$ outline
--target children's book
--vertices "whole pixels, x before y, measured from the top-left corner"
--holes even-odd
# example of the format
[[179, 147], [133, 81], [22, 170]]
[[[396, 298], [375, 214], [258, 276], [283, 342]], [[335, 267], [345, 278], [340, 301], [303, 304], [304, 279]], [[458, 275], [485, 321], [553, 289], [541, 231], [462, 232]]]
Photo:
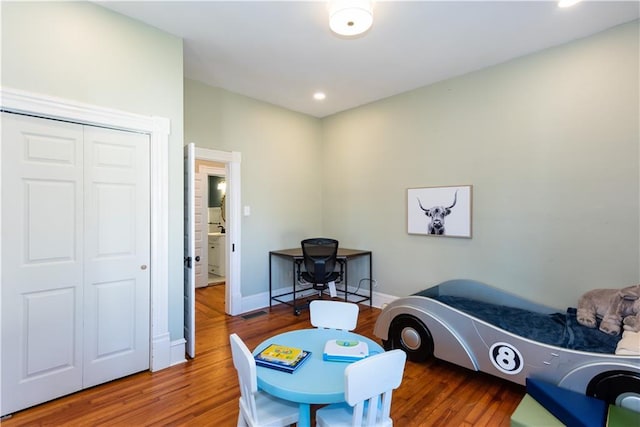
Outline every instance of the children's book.
[[328, 340], [325, 345], [323, 355], [323, 360], [329, 361], [348, 362], [356, 361], [368, 357], [369, 353], [366, 342], [355, 340], [337, 340]]
[[280, 370], [285, 372], [292, 373], [308, 359], [311, 354], [311, 352], [297, 348], [275, 344], [271, 344], [254, 357], [256, 361], [256, 365], [270, 368]]

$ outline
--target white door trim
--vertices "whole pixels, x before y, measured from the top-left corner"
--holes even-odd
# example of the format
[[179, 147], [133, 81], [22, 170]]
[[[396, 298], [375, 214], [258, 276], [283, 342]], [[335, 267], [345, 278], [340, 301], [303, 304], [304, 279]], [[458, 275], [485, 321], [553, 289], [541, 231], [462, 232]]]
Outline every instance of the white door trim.
[[241, 152], [229, 152], [195, 147], [195, 154], [196, 159], [213, 161], [225, 164], [226, 170], [225, 174], [227, 183], [226, 192], [226, 208], [227, 223], [226, 232], [227, 236], [225, 240], [227, 256], [225, 270], [226, 274], [225, 293], [225, 310], [227, 314], [237, 315], [242, 313], [242, 303], [240, 270], [241, 248], [239, 243], [241, 239], [241, 219], [240, 215], [241, 197], [240, 167], [241, 159]]
[[[168, 168], [168, 155], [170, 124], [170, 119], [153, 116], [145, 116], [49, 96], [8, 88], [0, 88], [0, 104], [1, 110], [47, 118], [63, 120], [82, 124], [99, 126], [150, 134], [150, 178], [151, 192], [150, 196], [151, 222], [151, 276], [150, 363], [151, 371], [156, 371], [170, 366], [171, 349], [168, 314]], [[3, 248], [0, 241], [0, 255]]]

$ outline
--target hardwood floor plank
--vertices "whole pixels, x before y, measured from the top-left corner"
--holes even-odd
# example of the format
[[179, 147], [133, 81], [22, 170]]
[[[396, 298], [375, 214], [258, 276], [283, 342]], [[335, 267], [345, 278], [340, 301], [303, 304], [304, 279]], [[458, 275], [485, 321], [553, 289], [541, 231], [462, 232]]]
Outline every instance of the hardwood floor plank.
[[[228, 335], [236, 332], [251, 349], [268, 337], [286, 331], [310, 327], [308, 310], [303, 310], [300, 316], [294, 316], [291, 307], [281, 305], [259, 310], [265, 312], [254, 317], [232, 316], [224, 315], [224, 285], [196, 289], [196, 358], [159, 372], [143, 372], [82, 391], [17, 413], [2, 422], [3, 427], [26, 426], [235, 426], [237, 421], [239, 391], [236, 372], [232, 363]], [[407, 362], [401, 387], [393, 393], [391, 414], [395, 425], [402, 427], [443, 426], [510, 426], [510, 416], [524, 395], [524, 387], [481, 373], [471, 371], [439, 360], [433, 359], [421, 364]], [[374, 339], [373, 328], [380, 310], [366, 306], [361, 306], [356, 332]]]

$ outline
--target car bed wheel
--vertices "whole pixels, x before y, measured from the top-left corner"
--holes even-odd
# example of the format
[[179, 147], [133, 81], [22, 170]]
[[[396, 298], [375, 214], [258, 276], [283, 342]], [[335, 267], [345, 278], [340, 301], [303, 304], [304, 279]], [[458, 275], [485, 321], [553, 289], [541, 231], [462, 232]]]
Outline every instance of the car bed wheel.
[[611, 371], [602, 373], [593, 378], [589, 383], [586, 392], [587, 395], [598, 398], [612, 404], [636, 411], [640, 411], [640, 374], [629, 371]]
[[389, 340], [383, 343], [387, 349], [402, 349], [406, 353], [409, 360], [415, 362], [422, 362], [433, 356], [434, 346], [433, 339], [427, 327], [418, 319], [409, 315], [398, 315], [391, 323], [389, 330]]

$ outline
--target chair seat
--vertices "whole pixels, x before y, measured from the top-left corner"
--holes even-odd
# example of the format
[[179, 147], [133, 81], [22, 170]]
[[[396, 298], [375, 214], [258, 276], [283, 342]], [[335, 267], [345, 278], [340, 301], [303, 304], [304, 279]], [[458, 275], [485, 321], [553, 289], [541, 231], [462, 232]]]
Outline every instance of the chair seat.
[[313, 284], [315, 289], [316, 288], [321, 288], [323, 289], [327, 287], [327, 283], [330, 282], [334, 281], [335, 282], [339, 278], [340, 274], [339, 272], [334, 272], [329, 275], [326, 279], [326, 283], [313, 283], [316, 279], [308, 273], [307, 272], [303, 272], [302, 271], [301, 276], [305, 281]]
[[288, 425], [297, 423], [299, 412], [299, 405], [296, 403], [280, 399], [259, 390], [255, 395], [256, 404], [260, 425], [266, 427]]
[[[342, 402], [344, 403], [332, 404], [316, 410], [316, 427], [352, 426], [353, 416], [353, 409], [349, 404]], [[394, 424], [391, 418], [387, 418], [379, 421], [374, 425], [377, 427], [390, 427]], [[363, 420], [363, 424], [365, 424], [367, 420]], [[365, 404], [365, 414], [367, 409]]]

